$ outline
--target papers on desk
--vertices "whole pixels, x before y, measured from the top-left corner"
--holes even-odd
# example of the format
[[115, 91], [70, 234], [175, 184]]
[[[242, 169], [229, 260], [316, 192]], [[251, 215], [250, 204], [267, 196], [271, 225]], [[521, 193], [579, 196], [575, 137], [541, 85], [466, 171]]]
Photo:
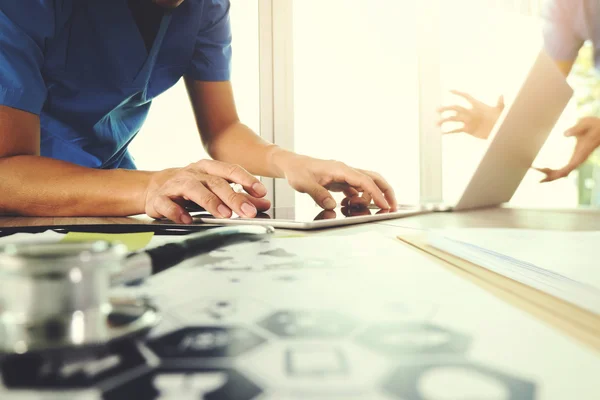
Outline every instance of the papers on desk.
[[429, 240], [431, 246], [549, 294], [600, 315], [600, 231], [586, 232], [545, 231], [511, 229], [449, 229], [432, 231]]

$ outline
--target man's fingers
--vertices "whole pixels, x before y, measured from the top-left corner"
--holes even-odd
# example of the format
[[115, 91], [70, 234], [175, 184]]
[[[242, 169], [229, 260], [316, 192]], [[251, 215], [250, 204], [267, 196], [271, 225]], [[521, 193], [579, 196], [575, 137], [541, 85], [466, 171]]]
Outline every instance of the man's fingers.
[[342, 207], [359, 208], [368, 208], [371, 202], [371, 197], [369, 194], [363, 193], [363, 196], [359, 195], [346, 197], [342, 200], [340, 204]]
[[264, 197], [267, 192], [266, 188], [260, 181], [260, 180], [251, 174], [239, 165], [231, 164], [214, 160], [202, 160], [192, 165], [200, 169], [202, 173], [209, 175], [220, 177], [229, 181], [240, 184], [250, 194], [256, 197]]
[[[395, 193], [391, 185], [378, 173], [372, 171], [364, 170], [358, 170], [371, 178], [383, 194], [391, 209], [397, 209], [397, 202], [396, 198]], [[367, 192], [366, 195], [370, 195]], [[369, 198], [370, 203], [371, 198]]]
[[336, 181], [346, 181], [351, 186], [364, 192], [369, 193], [372, 197], [375, 204], [380, 208], [389, 209], [390, 205], [386, 199], [382, 191], [375, 183], [371, 177], [365, 174], [344, 165], [337, 171], [334, 171], [334, 176]]
[[368, 193], [363, 193], [361, 197], [367, 204], [370, 204], [372, 200], [372, 196]]
[[246, 197], [247, 201], [251, 203], [256, 207], [257, 211], [266, 211], [270, 209], [271, 207], [271, 203], [268, 199], [254, 197], [250, 195], [245, 193], [241, 193], [241, 195]]
[[351, 206], [358, 207], [362, 206], [365, 207], [370, 203], [371, 199], [370, 195], [363, 193], [362, 197], [361, 193], [354, 188], [346, 185], [345, 183], [346, 187], [342, 190], [345, 196], [342, 200], [340, 204], [343, 207]]
[[313, 181], [309, 181], [311, 182], [306, 182], [297, 188], [298, 191], [309, 194], [319, 206], [326, 210], [332, 210], [336, 208], [337, 204], [331, 195], [329, 191], [324, 187]]
[[[175, 194], [179, 196], [184, 196], [203, 208], [217, 218], [229, 218], [232, 214], [231, 208], [224, 204], [223, 198], [214, 192], [213, 188], [208, 188], [201, 181], [189, 180], [176, 189], [177, 191]], [[232, 192], [234, 192], [229, 185], [223, 179], [217, 178], [213, 178], [220, 181]]]
[[366, 207], [342, 207], [341, 210], [342, 214], [348, 217], [356, 216], [371, 215], [371, 210]]
[[356, 189], [346, 185], [343, 189], [342, 191], [344, 195], [348, 198], [360, 196], [360, 194]]
[[357, 196], [346, 198], [347, 201], [342, 203], [341, 205], [353, 208], [366, 208], [370, 205], [371, 199], [369, 195], [366, 195], [369, 197], [361, 196]]
[[157, 218], [163, 216], [172, 221], [182, 224], [191, 224], [193, 221], [190, 215], [179, 204], [175, 203], [172, 199], [165, 195], [162, 195], [155, 198], [152, 204], [152, 208], [154, 209], [154, 213], [151, 212], [148, 214], [152, 217]]
[[[266, 194], [266, 189], [259, 180], [239, 166], [211, 160], [204, 160], [193, 164], [183, 169], [175, 176], [164, 184], [159, 191], [147, 200], [147, 213], [153, 217], [165, 217], [181, 223], [192, 223], [191, 217], [185, 209], [192, 201], [199, 209], [204, 209], [217, 218], [230, 218], [234, 212], [243, 217], [255, 217], [258, 210], [267, 210], [271, 206], [269, 201], [261, 198]], [[239, 193], [233, 190], [229, 182], [235, 182], [242, 186], [247, 193]]]
[[206, 186], [199, 182], [193, 185], [188, 184], [188, 188], [189, 196], [198, 196], [195, 202], [203, 207], [215, 217], [228, 218], [232, 216], [232, 209], [238, 215], [251, 218], [255, 217], [258, 211], [267, 211], [271, 206], [270, 201], [262, 198], [256, 198], [246, 193], [237, 193], [221, 178], [212, 177], [207, 179]]
[[[212, 176], [206, 179], [205, 183], [206, 187], [224, 203], [229, 209], [234, 211], [239, 215], [243, 217], [254, 218], [257, 213], [257, 208], [253, 203], [249, 201], [247, 196], [241, 193], [235, 192], [228, 183], [228, 182], [223, 179]], [[226, 217], [232, 216], [231, 214], [222, 216]], [[224, 207], [222, 210], [225, 211]]]
[[348, 201], [347, 205], [351, 207], [359, 207], [366, 208], [370, 205], [372, 200], [372, 196], [368, 193], [363, 191], [362, 195], [349, 198]]

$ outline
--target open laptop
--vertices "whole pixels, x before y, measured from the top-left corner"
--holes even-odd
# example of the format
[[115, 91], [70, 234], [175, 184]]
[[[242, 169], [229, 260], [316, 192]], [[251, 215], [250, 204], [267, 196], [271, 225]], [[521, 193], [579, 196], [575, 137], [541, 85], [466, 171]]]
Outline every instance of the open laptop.
[[553, 60], [542, 50], [537, 57], [525, 80], [511, 105], [505, 109], [490, 135], [490, 144], [462, 195], [456, 204], [431, 204], [400, 207], [398, 211], [390, 212], [371, 208], [361, 209], [338, 209], [327, 212], [312, 203], [298, 205], [292, 208], [275, 208], [252, 219], [242, 219], [235, 216], [230, 219], [216, 219], [206, 214], [198, 214], [194, 216], [197, 222], [222, 225], [227, 224], [268, 224], [277, 228], [299, 229], [301, 230], [325, 228], [398, 218], [439, 211], [462, 210], [496, 206], [509, 201], [517, 189], [573, 94], [573, 91]]

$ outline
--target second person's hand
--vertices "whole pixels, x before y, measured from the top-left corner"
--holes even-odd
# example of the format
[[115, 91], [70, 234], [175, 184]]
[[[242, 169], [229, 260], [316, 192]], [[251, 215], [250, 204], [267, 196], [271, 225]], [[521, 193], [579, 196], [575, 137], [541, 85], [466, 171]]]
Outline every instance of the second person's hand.
[[438, 126], [442, 126], [448, 123], [455, 122], [463, 125], [453, 130], [444, 132], [445, 134], [462, 133], [466, 133], [475, 137], [483, 139], [487, 139], [504, 108], [504, 101], [502, 95], [498, 100], [496, 106], [491, 106], [480, 101], [469, 94], [454, 90], [450, 92], [466, 100], [470, 104], [469, 108], [458, 105], [443, 106], [437, 110], [441, 114], [441, 118], [438, 122]]
[[567, 176], [575, 169], [587, 160], [596, 148], [600, 146], [600, 118], [592, 117], [588, 117], [582, 119], [574, 126], [565, 132], [565, 137], [574, 137], [577, 141], [571, 159], [564, 167], [559, 169], [543, 168], [533, 168], [545, 174], [545, 178], [541, 180], [542, 183], [554, 181]]
[[[144, 195], [145, 211], [150, 217], [157, 218], [165, 217], [175, 222], [187, 224], [192, 223], [192, 218], [185, 208], [185, 203], [191, 201], [205, 209], [217, 218], [230, 218], [233, 212], [242, 217], [252, 218], [256, 216], [257, 212], [269, 209], [271, 205], [269, 201], [263, 198], [267, 192], [265, 186], [255, 177], [239, 166], [212, 160], [201, 160], [186, 167], [169, 169], [153, 173], [151, 180]], [[241, 185], [247, 193], [236, 193], [229, 183], [236, 183]]]

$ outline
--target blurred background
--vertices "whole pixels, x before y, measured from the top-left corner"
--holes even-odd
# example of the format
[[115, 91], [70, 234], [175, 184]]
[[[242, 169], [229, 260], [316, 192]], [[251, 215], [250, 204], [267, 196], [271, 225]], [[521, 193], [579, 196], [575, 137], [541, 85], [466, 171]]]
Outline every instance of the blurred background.
[[[504, 94], [507, 105], [542, 46], [540, 20], [541, 0], [401, 0], [231, 0], [231, 17], [233, 32], [233, 82], [238, 110], [242, 121], [260, 134], [266, 108], [261, 106], [261, 87], [266, 81], [260, 69], [272, 67], [270, 59], [261, 61], [261, 32], [265, 32], [265, 5], [280, 1], [288, 3], [291, 20], [286, 45], [293, 54], [293, 65], [288, 66], [291, 76], [284, 77], [294, 84], [290, 95], [293, 104], [291, 126], [276, 133], [276, 140], [298, 152], [317, 157], [340, 160], [354, 166], [379, 171], [391, 182], [403, 203], [416, 203], [421, 198], [420, 139], [424, 129], [422, 118], [443, 104], [459, 101], [449, 91], [457, 88], [491, 104]], [[139, 168], [151, 170], [184, 165], [205, 157], [184, 87], [181, 83], [154, 101], [148, 122], [130, 147]], [[600, 116], [600, 84], [593, 65], [591, 47], [587, 44], [582, 50], [570, 79], [576, 93], [534, 164], [543, 167], [561, 167], [569, 160], [574, 142], [563, 137], [563, 132], [583, 116]], [[547, 207], [570, 207], [600, 204], [600, 156], [596, 155], [568, 177], [553, 183], [539, 184], [542, 174], [531, 170], [510, 203], [518, 206]], [[487, 145], [485, 141], [459, 134], [442, 137], [441, 160], [429, 160], [440, 168], [443, 200], [451, 201], [460, 194]], [[423, 31], [419, 16], [428, 7], [438, 7], [439, 20], [432, 20], [434, 37], [426, 38], [434, 57], [423, 56]], [[421, 84], [440, 81], [438, 92], [422, 100]], [[440, 65], [427, 65], [428, 60], [437, 60]]]

